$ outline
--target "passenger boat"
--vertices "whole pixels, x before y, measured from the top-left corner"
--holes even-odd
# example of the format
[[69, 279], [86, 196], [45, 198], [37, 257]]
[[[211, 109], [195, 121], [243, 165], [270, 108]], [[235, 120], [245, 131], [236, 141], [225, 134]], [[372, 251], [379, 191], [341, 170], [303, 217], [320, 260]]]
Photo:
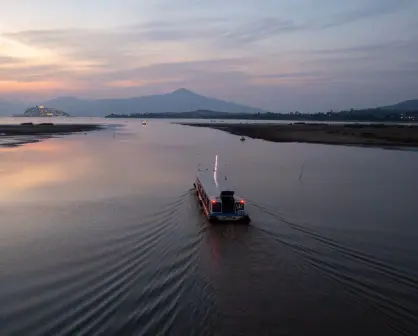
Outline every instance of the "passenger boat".
[[231, 188], [222, 187], [218, 184], [216, 175], [217, 169], [217, 156], [215, 166], [212, 176], [212, 171], [208, 170], [200, 170], [198, 171], [194, 185], [199, 202], [201, 205], [204, 213], [210, 222], [250, 222], [250, 217], [245, 211], [244, 207], [245, 203], [243, 199], [237, 196]]
[[143, 121], [142, 122], [143, 127], [144, 126], [147, 125], [147, 121], [145, 120]]

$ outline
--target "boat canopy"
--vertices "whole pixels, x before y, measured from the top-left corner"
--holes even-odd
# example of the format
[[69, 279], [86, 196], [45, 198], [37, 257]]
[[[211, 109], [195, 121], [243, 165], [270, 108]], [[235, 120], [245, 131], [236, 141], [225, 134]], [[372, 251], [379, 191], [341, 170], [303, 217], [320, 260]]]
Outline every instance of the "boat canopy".
[[228, 190], [223, 190], [222, 192], [221, 190], [221, 194], [220, 192], [221, 197], [233, 197], [234, 195], [234, 191]]
[[229, 188], [226, 187], [215, 183], [214, 178], [210, 171], [199, 171], [197, 175], [198, 180], [199, 180], [203, 187], [207, 195], [212, 198], [227, 197], [233, 197], [235, 192]]

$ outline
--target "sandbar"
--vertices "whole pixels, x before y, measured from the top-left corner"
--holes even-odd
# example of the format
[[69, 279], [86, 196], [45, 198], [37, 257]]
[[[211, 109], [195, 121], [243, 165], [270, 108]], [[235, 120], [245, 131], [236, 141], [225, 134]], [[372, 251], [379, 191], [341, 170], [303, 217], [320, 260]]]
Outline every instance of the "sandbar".
[[315, 123], [298, 123], [284, 124], [246, 123], [237, 124], [217, 123], [179, 123], [182, 125], [197, 127], [205, 127], [224, 131], [235, 135], [275, 142], [294, 142], [324, 144], [364, 146], [397, 148], [414, 147], [418, 147], [418, 126], [413, 125], [393, 124], [337, 124]]
[[0, 146], [15, 146], [38, 141], [58, 135], [70, 134], [74, 133], [85, 132], [102, 129], [102, 126], [94, 124], [58, 124], [44, 123], [38, 124], [24, 123], [19, 125], [13, 124], [8, 124], [0, 125]]

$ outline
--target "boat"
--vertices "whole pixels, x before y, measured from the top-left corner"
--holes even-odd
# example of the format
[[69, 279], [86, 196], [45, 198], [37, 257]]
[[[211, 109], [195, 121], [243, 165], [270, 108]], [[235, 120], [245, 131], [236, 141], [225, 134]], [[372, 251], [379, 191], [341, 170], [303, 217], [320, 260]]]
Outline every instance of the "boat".
[[147, 125], [147, 121], [145, 120], [143, 121], [142, 122], [143, 127], [144, 126]]
[[195, 182], [193, 184], [202, 209], [209, 222], [239, 222], [248, 223], [251, 221], [249, 216], [245, 210], [245, 201], [236, 195], [234, 190], [225, 186], [220, 186], [217, 181], [217, 155], [216, 157], [213, 175], [211, 170], [198, 170]]
[[245, 137], [242, 136], [240, 139], [240, 141], [245, 141], [246, 140]]

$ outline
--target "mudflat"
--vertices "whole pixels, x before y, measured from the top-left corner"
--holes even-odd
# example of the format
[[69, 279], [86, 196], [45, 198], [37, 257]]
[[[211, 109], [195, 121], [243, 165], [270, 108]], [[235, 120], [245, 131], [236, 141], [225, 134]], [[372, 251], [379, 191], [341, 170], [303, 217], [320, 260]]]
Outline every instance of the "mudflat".
[[12, 147], [40, 141], [43, 139], [51, 138], [57, 135], [61, 135], [74, 133], [85, 132], [102, 129], [102, 126], [94, 124], [61, 124], [43, 123], [39, 124], [23, 123], [19, 125], [13, 124], [0, 125], [0, 147]]
[[325, 144], [346, 145], [370, 146], [383, 147], [418, 147], [418, 126], [414, 125], [388, 124], [341, 124], [307, 123], [275, 124], [262, 124], [258, 123], [250, 124], [229, 124], [199, 123], [180, 123], [184, 125], [198, 127], [206, 127], [225, 131], [235, 135], [244, 136], [256, 139], [261, 139], [273, 142], [296, 142]]
[[6, 136], [29, 135], [50, 135], [67, 133], [84, 132], [101, 129], [101, 126], [93, 124], [52, 124], [48, 123], [42, 124], [36, 124], [24, 123], [19, 125], [0, 125], [0, 136]]

